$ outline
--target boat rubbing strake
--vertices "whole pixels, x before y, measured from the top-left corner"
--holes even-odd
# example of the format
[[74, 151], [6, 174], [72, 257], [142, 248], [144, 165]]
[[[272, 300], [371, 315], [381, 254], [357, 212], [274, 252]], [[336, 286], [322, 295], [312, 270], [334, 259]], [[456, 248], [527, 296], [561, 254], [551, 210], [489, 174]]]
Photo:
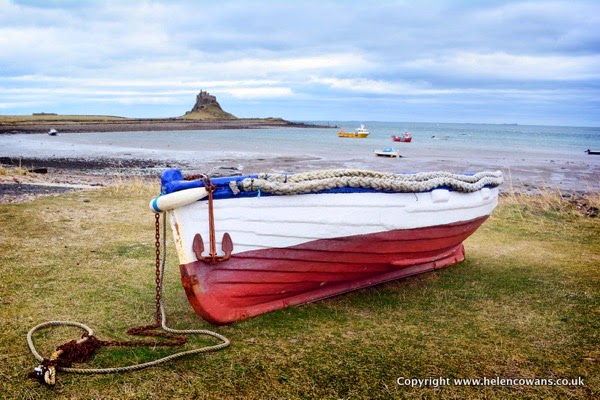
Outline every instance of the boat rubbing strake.
[[290, 175], [267, 174], [186, 181], [179, 170], [168, 170], [162, 176], [162, 194], [150, 203], [155, 212], [168, 211], [180, 262], [182, 282], [189, 300], [197, 314], [213, 323], [228, 323], [286, 307], [310, 302], [360, 288], [445, 267], [464, 259], [463, 241], [485, 221], [498, 203], [498, 187], [502, 181], [501, 172], [484, 172], [472, 175], [459, 175], [442, 172], [411, 174], [393, 174], [355, 170], [329, 170]]

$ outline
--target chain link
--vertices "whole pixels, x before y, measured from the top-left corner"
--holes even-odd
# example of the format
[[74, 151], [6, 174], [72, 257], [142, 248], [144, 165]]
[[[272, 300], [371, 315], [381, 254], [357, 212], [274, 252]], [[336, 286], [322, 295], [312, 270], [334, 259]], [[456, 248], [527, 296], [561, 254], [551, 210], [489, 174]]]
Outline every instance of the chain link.
[[157, 327], [161, 325], [161, 312], [160, 308], [161, 298], [161, 264], [160, 255], [161, 251], [160, 234], [160, 214], [155, 212], [155, 255], [156, 253], [155, 262], [155, 279], [156, 293], [155, 298], [156, 302], [155, 323]]

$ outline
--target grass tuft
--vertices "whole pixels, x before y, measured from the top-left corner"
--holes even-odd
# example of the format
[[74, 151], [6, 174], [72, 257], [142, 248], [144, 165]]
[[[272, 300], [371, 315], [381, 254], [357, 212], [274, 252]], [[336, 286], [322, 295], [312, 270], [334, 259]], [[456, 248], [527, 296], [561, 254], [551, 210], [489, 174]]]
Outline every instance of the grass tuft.
[[24, 176], [29, 174], [29, 173], [28, 169], [21, 166], [17, 167], [8, 167], [1, 165], [0, 166], [0, 175], [5, 176], [11, 177], [16, 176]]

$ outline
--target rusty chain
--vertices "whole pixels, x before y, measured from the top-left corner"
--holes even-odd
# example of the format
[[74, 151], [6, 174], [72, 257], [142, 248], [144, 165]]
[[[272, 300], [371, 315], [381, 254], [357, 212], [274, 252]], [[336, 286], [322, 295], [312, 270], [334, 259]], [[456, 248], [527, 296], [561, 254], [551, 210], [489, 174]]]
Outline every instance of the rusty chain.
[[[161, 259], [160, 213], [155, 213], [155, 235], [156, 275], [155, 279], [156, 287], [156, 314], [154, 324], [129, 328], [126, 333], [134, 335], [162, 337], [173, 341], [105, 341], [97, 339], [90, 328], [83, 324], [77, 322], [63, 321], [50, 321], [39, 324], [30, 330], [27, 335], [28, 346], [36, 359], [42, 363], [28, 376], [48, 385], [55, 385], [56, 369], [66, 372], [85, 374], [101, 374], [123, 372], [137, 370], [157, 365], [188, 355], [220, 350], [230, 345], [230, 341], [224, 336], [212, 331], [195, 329], [185, 330], [177, 330], [170, 328], [166, 325], [166, 318], [162, 301], [162, 281], [166, 260], [165, 253]], [[186, 334], [201, 334], [211, 336], [220, 340], [220, 344], [180, 352], [149, 362], [122, 367], [108, 368], [94, 368], [84, 369], [71, 367], [72, 362], [83, 363], [97, 349], [104, 346], [173, 346], [182, 345], [187, 342]], [[33, 335], [37, 330], [53, 326], [74, 326], [79, 327], [86, 331], [78, 341], [73, 340], [58, 347], [50, 358], [44, 358], [36, 350], [33, 341]], [[166, 229], [163, 225], [163, 246], [166, 251]], [[162, 328], [164, 332], [155, 332], [156, 328]], [[166, 225], [166, 214], [164, 214], [164, 225]]]

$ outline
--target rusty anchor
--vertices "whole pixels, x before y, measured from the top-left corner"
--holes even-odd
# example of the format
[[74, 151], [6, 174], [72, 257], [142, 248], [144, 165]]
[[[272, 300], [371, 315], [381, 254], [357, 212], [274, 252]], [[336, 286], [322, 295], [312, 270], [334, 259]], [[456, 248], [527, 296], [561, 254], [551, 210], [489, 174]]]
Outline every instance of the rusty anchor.
[[200, 234], [197, 233], [194, 237], [192, 245], [192, 249], [198, 260], [213, 265], [219, 262], [228, 260], [231, 256], [233, 249], [233, 242], [228, 232], [224, 233], [222, 240], [222, 249], [225, 255], [221, 256], [217, 256], [213, 204], [213, 192], [216, 188], [212, 183], [208, 177], [204, 176], [202, 178], [205, 187], [208, 193], [208, 206], [210, 246], [209, 255], [204, 257], [202, 254], [205, 249], [203, 240]]

